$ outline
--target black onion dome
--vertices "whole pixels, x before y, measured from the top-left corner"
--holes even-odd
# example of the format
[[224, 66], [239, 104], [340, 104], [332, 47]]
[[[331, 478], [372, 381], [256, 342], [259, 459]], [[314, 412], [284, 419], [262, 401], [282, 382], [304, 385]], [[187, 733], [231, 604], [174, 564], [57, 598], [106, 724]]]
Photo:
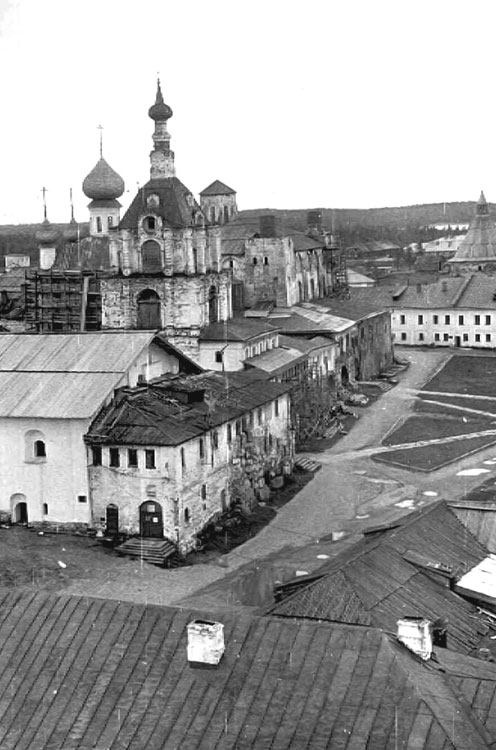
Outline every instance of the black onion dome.
[[158, 80], [157, 85], [157, 91], [155, 104], [151, 106], [148, 112], [149, 117], [155, 121], [160, 121], [167, 120], [172, 117], [173, 113], [172, 109], [168, 105], [164, 103], [163, 96], [161, 90], [160, 83]]
[[76, 221], [73, 218], [68, 225], [63, 231], [63, 237], [65, 241], [73, 242], [73, 241], [77, 240], [78, 236], [78, 226]]
[[37, 231], [35, 236], [37, 241], [41, 244], [52, 244], [56, 242], [58, 238], [59, 234], [57, 230], [51, 226], [50, 222], [46, 218], [42, 224], [40, 229]]
[[107, 200], [116, 199], [123, 194], [125, 187], [124, 182], [118, 173], [114, 171], [104, 159], [101, 157], [97, 164], [84, 180], [82, 187], [84, 194], [89, 198], [96, 200]]

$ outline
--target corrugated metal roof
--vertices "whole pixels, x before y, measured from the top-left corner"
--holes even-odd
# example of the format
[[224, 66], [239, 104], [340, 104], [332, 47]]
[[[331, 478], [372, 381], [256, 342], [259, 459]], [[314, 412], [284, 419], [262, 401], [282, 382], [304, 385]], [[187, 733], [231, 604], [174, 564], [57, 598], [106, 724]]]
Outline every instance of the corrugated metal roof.
[[93, 417], [105, 399], [120, 382], [123, 377], [122, 373], [76, 373], [0, 372], [0, 417], [15, 417], [60, 419], [81, 419]]
[[64, 418], [92, 418], [105, 399], [121, 381], [123, 376], [143, 349], [151, 343], [155, 336], [154, 332], [138, 333], [99, 333], [77, 334], [0, 334], [0, 416], [7, 417]]
[[89, 373], [104, 372], [125, 372], [135, 358], [154, 338], [155, 332], [134, 332], [116, 333], [97, 332], [76, 334], [1, 334], [0, 339], [0, 371], [54, 372], [85, 372]]

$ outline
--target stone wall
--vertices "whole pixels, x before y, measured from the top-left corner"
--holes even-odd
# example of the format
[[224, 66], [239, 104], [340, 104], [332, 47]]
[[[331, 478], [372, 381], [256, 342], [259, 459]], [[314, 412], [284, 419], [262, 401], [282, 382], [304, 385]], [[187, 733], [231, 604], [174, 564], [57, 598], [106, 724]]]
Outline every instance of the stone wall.
[[160, 301], [160, 312], [161, 328], [166, 330], [168, 335], [186, 329], [198, 329], [209, 324], [209, 292], [212, 287], [216, 289], [218, 297], [218, 319], [225, 320], [229, 318], [232, 312], [231, 291], [231, 280], [228, 272], [201, 275], [165, 277], [161, 276], [112, 277], [101, 280], [102, 306], [102, 327], [109, 329], [134, 329], [138, 327], [138, 298], [140, 294], [149, 290], [157, 294]]
[[[120, 530], [128, 534], [140, 534], [139, 509], [141, 504], [147, 501], [160, 503], [163, 513], [165, 537], [178, 544], [180, 551], [184, 553], [194, 548], [197, 535], [206, 524], [226, 510], [232, 502], [237, 501], [246, 509], [250, 509], [257, 500], [268, 496], [267, 482], [274, 476], [291, 473], [294, 459], [294, 437], [290, 429], [289, 397], [285, 393], [276, 400], [246, 414], [244, 419], [227, 422], [214, 429], [207, 429], [202, 436], [175, 447], [155, 447], [156, 469], [145, 469], [143, 445], [119, 447], [120, 467], [109, 467], [109, 448], [103, 447], [102, 466], [91, 466], [91, 450], [89, 454], [89, 478], [94, 526], [104, 526], [107, 506], [110, 502], [118, 507]], [[138, 468], [129, 468], [127, 459], [128, 447], [138, 450]]]

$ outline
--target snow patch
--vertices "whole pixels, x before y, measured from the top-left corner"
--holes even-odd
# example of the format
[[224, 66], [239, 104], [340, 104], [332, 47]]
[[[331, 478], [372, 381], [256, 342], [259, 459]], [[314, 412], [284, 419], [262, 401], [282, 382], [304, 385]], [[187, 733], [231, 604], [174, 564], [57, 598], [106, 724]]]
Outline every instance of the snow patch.
[[484, 473], [489, 473], [489, 469], [479, 468], [476, 468], [472, 469], [467, 469], [459, 471], [456, 475], [457, 476], [477, 476]]

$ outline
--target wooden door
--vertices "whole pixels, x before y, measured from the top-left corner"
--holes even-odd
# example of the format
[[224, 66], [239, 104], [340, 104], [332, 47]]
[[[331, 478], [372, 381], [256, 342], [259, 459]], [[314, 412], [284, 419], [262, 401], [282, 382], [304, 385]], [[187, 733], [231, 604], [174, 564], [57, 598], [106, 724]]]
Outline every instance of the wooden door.
[[110, 536], [117, 535], [119, 530], [119, 515], [118, 506], [114, 504], [109, 504], [106, 509], [106, 534]]
[[144, 502], [140, 508], [140, 536], [146, 538], [163, 538], [163, 518], [161, 505], [156, 502]]

